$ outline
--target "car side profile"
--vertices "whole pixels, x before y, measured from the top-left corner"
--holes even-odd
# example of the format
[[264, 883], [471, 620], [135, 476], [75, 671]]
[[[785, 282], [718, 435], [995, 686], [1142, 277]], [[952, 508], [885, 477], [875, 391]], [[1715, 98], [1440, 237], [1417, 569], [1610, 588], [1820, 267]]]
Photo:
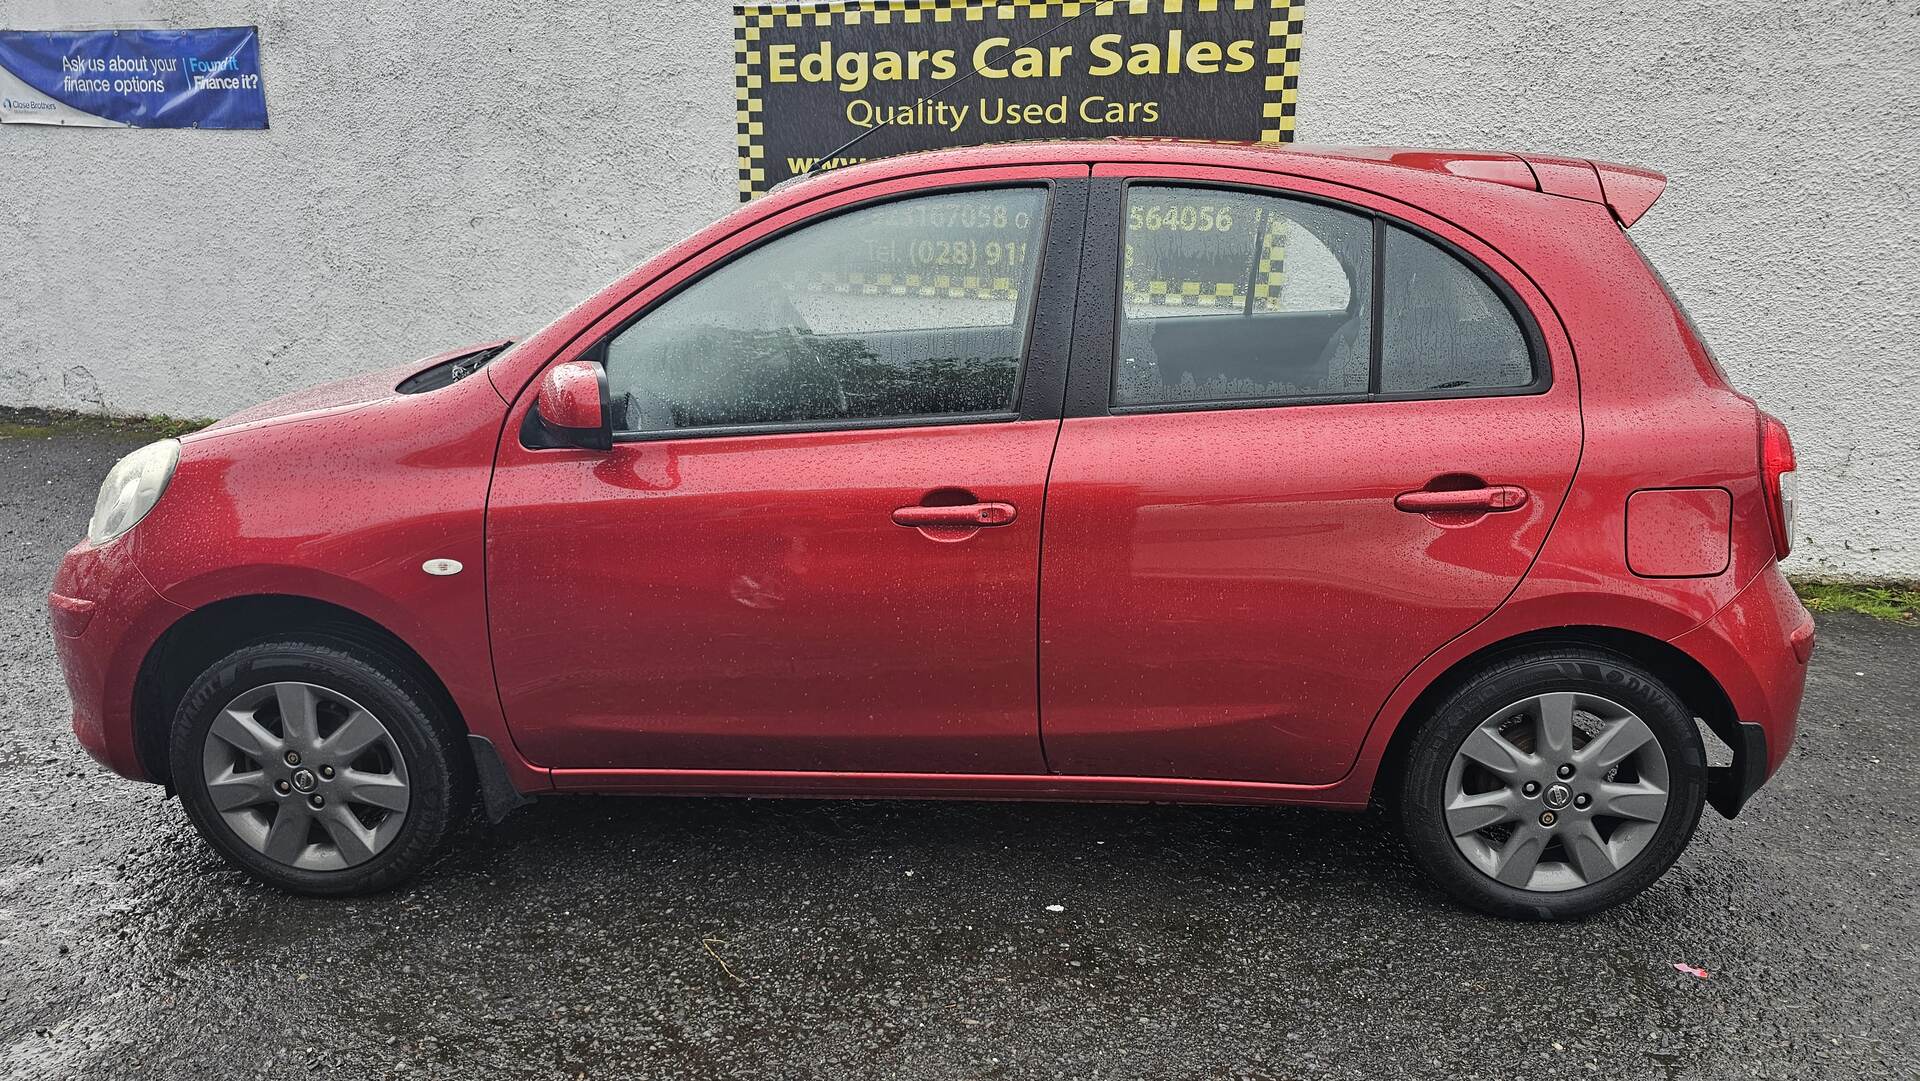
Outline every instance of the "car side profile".
[[569, 792], [1221, 802], [1394, 808], [1413, 858], [1450, 897], [1489, 912], [1529, 920], [1581, 916], [1637, 895], [1675, 862], [1708, 804], [1732, 818], [1789, 753], [1814, 627], [1777, 566], [1792, 541], [1794, 455], [1784, 426], [1735, 390], [1627, 231], [1666, 184], [1641, 168], [1531, 154], [1117, 141], [970, 148], [875, 161], [788, 183], [642, 265], [528, 338], [480, 345], [288, 396], [127, 456], [107, 476], [87, 535], [58, 568], [49, 603], [80, 742], [119, 775], [168, 785], [210, 844], [246, 872], [298, 893], [353, 894], [389, 887], [417, 871], [478, 800], [495, 820], [528, 798]]

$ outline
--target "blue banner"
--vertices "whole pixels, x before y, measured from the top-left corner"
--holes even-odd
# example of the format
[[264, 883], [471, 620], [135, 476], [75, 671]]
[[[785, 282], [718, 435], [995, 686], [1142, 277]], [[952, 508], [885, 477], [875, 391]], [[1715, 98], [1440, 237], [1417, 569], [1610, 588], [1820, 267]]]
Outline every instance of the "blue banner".
[[0, 123], [114, 127], [260, 129], [268, 127], [256, 27], [230, 27], [205, 29], [138, 29], [71, 31], [0, 31]]

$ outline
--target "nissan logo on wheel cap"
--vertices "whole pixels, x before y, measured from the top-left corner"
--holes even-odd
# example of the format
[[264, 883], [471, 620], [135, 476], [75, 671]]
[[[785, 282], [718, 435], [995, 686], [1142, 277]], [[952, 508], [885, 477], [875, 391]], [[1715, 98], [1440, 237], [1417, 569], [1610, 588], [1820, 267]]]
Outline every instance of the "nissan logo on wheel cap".
[[1559, 782], [1550, 786], [1544, 793], [1543, 800], [1547, 806], [1556, 809], [1564, 808], [1570, 803], [1572, 794], [1570, 788], [1566, 785]]

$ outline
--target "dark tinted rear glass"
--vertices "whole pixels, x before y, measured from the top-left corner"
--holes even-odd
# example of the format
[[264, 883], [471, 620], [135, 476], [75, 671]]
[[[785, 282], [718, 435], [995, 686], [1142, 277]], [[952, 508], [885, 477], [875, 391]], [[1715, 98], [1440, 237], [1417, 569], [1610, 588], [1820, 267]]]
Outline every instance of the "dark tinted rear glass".
[[1380, 389], [1385, 392], [1406, 392], [1524, 387], [1535, 380], [1525, 335], [1507, 305], [1484, 278], [1447, 251], [1396, 226], [1386, 230]]

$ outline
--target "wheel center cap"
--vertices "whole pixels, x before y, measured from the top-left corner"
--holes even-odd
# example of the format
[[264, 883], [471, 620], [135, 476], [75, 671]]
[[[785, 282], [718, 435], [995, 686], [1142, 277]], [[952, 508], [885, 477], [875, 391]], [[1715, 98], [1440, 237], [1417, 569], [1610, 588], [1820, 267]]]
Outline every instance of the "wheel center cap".
[[303, 793], [312, 792], [318, 783], [315, 776], [310, 770], [302, 768], [296, 771], [292, 776], [291, 780], [294, 788]]
[[[1562, 783], [1555, 783], [1545, 790], [1543, 801], [1548, 807], [1556, 809], [1564, 808], [1570, 803], [1572, 794], [1570, 788]], [[296, 775], [296, 785], [298, 780]]]

